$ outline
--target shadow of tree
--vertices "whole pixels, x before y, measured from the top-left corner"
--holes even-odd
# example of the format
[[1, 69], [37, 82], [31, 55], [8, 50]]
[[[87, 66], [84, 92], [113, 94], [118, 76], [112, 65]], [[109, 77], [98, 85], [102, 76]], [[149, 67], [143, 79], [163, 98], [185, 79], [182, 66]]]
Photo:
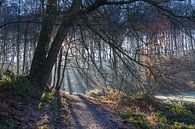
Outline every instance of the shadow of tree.
[[114, 121], [114, 117], [111, 115], [112, 113], [108, 111], [101, 106], [97, 104], [92, 103], [83, 97], [77, 95], [75, 99], [74, 96], [72, 97], [67, 98], [69, 102], [71, 102], [70, 108], [71, 116], [73, 120], [74, 124], [76, 124], [76, 127], [74, 128], [81, 129], [94, 128], [101, 129], [105, 128], [112, 129], [119, 129], [119, 125], [118, 123]]
[[51, 92], [43, 92], [41, 96], [40, 97], [39, 101], [37, 101], [37, 109], [39, 116], [36, 122], [35, 121], [35, 126], [39, 127], [48, 128], [53, 128], [57, 129], [66, 128], [67, 126], [67, 121], [68, 117], [67, 113], [67, 105], [65, 101], [66, 101], [65, 99], [61, 97], [61, 95], [59, 91], [53, 91]]

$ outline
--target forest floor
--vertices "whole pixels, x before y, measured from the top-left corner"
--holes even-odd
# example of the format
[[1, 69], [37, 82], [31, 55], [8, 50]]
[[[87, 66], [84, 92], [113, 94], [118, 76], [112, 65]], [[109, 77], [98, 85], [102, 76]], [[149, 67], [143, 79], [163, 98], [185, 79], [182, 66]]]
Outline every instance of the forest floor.
[[48, 93], [46, 92], [41, 95], [43, 96], [38, 97], [24, 96], [17, 92], [11, 90], [13, 89], [7, 88], [2, 88], [2, 86], [1, 85], [0, 96], [0, 129], [23, 129], [21, 128], [28, 129], [52, 129], [50, 128], [61, 129], [67, 126], [67, 122], [68, 106], [64, 99], [63, 99], [59, 93]]
[[128, 125], [123, 123], [121, 119], [116, 114], [105, 108], [96, 102], [88, 100], [85, 96], [77, 95], [68, 95], [64, 93], [54, 92], [45, 92], [40, 96], [27, 96], [21, 92], [17, 91], [10, 86], [0, 86], [0, 129], [17, 129], [21, 128], [28, 129], [83, 129], [129, 129]]
[[185, 103], [184, 101], [165, 101], [161, 99], [158, 99], [153, 96], [151, 96], [147, 94], [139, 95], [134, 96], [136, 97], [125, 96], [121, 95], [121, 93], [111, 89], [107, 90], [105, 94], [101, 94], [101, 90], [96, 89], [90, 93], [87, 94], [88, 97], [86, 97], [88, 100], [96, 102], [116, 113], [116, 114], [122, 118], [124, 124], [125, 123], [130, 123], [131, 127], [134, 129], [195, 129], [195, 103], [188, 103], [190, 102]]
[[74, 129], [129, 129], [131, 128], [129, 124], [125, 123], [123, 123], [123, 120], [113, 112], [112, 112], [104, 107], [97, 101], [91, 100], [86, 97], [87, 96], [79, 95], [66, 95], [66, 97], [70, 103], [70, 113], [71, 111], [69, 126], [67, 127]]
[[0, 129], [71, 129], [130, 129], [128, 128], [137, 129], [182, 129], [184, 128], [195, 129], [195, 105], [193, 104], [172, 103], [170, 104], [163, 103], [159, 100], [154, 99], [147, 96], [141, 96], [134, 99], [128, 98], [121, 98], [119, 92], [112, 90], [108, 91], [104, 94], [91, 97], [90, 94], [84, 95], [70, 95], [63, 92], [57, 92], [53, 91], [47, 92], [39, 92], [35, 87], [33, 88], [30, 86], [24, 77], [20, 78], [11, 80], [0, 81]]

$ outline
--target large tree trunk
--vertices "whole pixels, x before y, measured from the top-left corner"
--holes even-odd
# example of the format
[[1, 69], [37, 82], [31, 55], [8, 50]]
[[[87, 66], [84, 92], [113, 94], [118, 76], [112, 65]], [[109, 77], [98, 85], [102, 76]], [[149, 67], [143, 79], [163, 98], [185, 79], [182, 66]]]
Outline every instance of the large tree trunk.
[[39, 71], [36, 82], [40, 87], [44, 88], [47, 83], [47, 81], [51, 72], [53, 66], [56, 61], [58, 53], [61, 47], [65, 37], [67, 36], [70, 31], [71, 27], [74, 23], [76, 20], [77, 16], [75, 15], [68, 15], [66, 19], [68, 20], [64, 20], [64, 22], [60, 27], [55, 38], [54, 39], [50, 49], [47, 57], [46, 60], [45, 60], [43, 65], [38, 69]]
[[[81, 9], [81, 0], [73, 0], [72, 6], [70, 8], [67, 12], [63, 19], [62, 23], [59, 28], [57, 33], [52, 43], [49, 51], [48, 54], [46, 53], [44, 51], [50, 38], [48, 37], [49, 33], [47, 31], [47, 35], [44, 34], [44, 29], [42, 29], [41, 34], [44, 36], [46, 36], [46, 40], [45, 38], [41, 39], [40, 40], [36, 49], [32, 64], [31, 66], [30, 79], [34, 80], [35, 83], [42, 89], [44, 89], [47, 84], [47, 82], [54, 64], [56, 62], [57, 56], [64, 40], [66, 38], [70, 31], [73, 25], [80, 20], [81, 16], [96, 9], [107, 1], [108, 0], [102, 0], [100, 1], [98, 0], [95, 2], [90, 6], [85, 8], [86, 9]], [[55, 2], [56, 4], [56, 0], [48, 0], [51, 2]], [[47, 57], [45, 59], [46, 54], [47, 54]], [[47, 26], [45, 29], [47, 30]], [[51, 32], [51, 31], [52, 30], [48, 31]]]
[[47, 54], [50, 41], [53, 29], [53, 25], [52, 25], [57, 15], [57, 0], [48, 0], [48, 4], [47, 5], [44, 19], [43, 24], [41, 30], [40, 37], [38, 42], [37, 47], [34, 54], [31, 66], [30, 75], [29, 75], [32, 80], [35, 81], [37, 80], [37, 76], [39, 72], [40, 68], [45, 60], [46, 60], [46, 56]]

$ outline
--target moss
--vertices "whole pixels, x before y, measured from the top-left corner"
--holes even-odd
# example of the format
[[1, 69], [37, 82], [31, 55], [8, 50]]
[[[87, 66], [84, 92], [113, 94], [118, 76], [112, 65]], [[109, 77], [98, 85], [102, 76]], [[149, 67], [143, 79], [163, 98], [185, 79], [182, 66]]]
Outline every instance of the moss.
[[65, 101], [64, 103], [63, 99], [58, 98], [55, 93], [56, 92], [53, 91], [49, 92], [44, 92], [41, 97], [40, 100], [39, 104], [38, 105], [39, 110], [41, 108], [48, 107], [55, 111], [57, 111], [59, 108], [60, 107], [58, 106], [65, 105]]
[[3, 86], [8, 86], [12, 85], [15, 80], [15, 77], [12, 78], [8, 76], [4, 75], [3, 75], [1, 80], [0, 81], [0, 85]]

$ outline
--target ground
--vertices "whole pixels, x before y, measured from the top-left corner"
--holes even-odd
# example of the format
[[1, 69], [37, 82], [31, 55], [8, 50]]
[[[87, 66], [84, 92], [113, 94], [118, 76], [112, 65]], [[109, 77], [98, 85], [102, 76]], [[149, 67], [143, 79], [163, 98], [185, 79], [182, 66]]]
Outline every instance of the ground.
[[72, 123], [71, 124], [75, 126], [70, 126], [74, 129], [78, 128], [79, 129], [127, 129], [131, 127], [123, 123], [121, 118], [117, 117], [114, 113], [104, 107], [102, 107], [99, 103], [92, 101], [90, 101], [87, 97], [80, 95], [67, 95], [69, 101], [71, 101], [70, 109], [71, 113], [71, 119]]
[[101, 103], [103, 107], [107, 107], [108, 108], [114, 112], [123, 119], [123, 122], [127, 121], [128, 122], [129, 122], [132, 128], [139, 129], [195, 129], [195, 103], [186, 103], [182, 101], [170, 101], [170, 103], [166, 102], [168, 101], [163, 101], [147, 94], [139, 95], [135, 97], [127, 97], [129, 96], [123, 97], [117, 97], [119, 98], [115, 97], [120, 95], [121, 94], [111, 91], [109, 92], [108, 92], [106, 96], [98, 96], [94, 95], [94, 91], [90, 94], [89, 95], [94, 97], [90, 97], [91, 100], [96, 101], [99, 103]]
[[29, 129], [95, 129], [162, 129], [194, 129], [195, 127], [194, 120], [195, 122], [195, 105], [182, 103], [180, 102], [168, 104], [156, 99], [149, 94], [137, 95], [133, 98], [129, 96], [123, 96], [119, 91], [111, 89], [105, 90], [99, 90], [100, 92], [104, 91], [105, 93], [93, 92], [83, 95], [71, 95], [61, 91], [41, 91], [29, 84], [25, 77], [13, 79], [5, 79], [4, 81], [0, 81], [0, 129], [16, 129], [20, 128]]
[[49, 92], [45, 92], [39, 97], [27, 97], [20, 94], [18, 92], [12, 91], [12, 88], [8, 87], [1, 86], [0, 95], [0, 129], [15, 128], [22, 128], [29, 129], [29, 128], [36, 129], [54, 129], [52, 128], [59, 129], [100, 129], [127, 129], [131, 127], [126, 124], [124, 124], [120, 118], [114, 113], [98, 104], [93, 102], [89, 100], [84, 96], [78, 95], [68, 95], [64, 93], [54, 92], [55, 91]]

